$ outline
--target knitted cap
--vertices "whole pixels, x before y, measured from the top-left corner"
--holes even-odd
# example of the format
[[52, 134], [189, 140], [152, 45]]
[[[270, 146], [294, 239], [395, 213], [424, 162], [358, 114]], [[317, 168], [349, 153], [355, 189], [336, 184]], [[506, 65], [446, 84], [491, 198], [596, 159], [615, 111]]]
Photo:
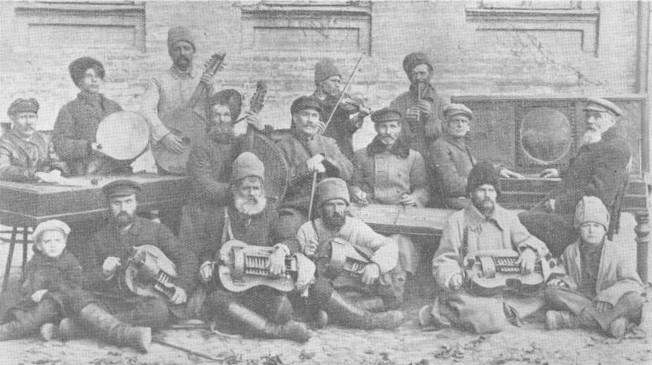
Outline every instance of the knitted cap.
[[34, 242], [39, 242], [41, 235], [47, 231], [51, 231], [56, 230], [62, 232], [65, 237], [67, 237], [71, 231], [70, 227], [66, 223], [59, 220], [49, 220], [39, 224], [34, 230], [32, 237]]
[[167, 41], [168, 49], [172, 48], [177, 42], [181, 41], [185, 41], [189, 43], [193, 46], [193, 50], [197, 50], [194, 42], [194, 38], [190, 29], [186, 27], [182, 26], [172, 27], [168, 32], [168, 36]]
[[316, 206], [321, 207], [325, 203], [330, 200], [337, 199], [341, 199], [345, 201], [349, 206], [350, 202], [349, 197], [349, 192], [345, 181], [339, 178], [333, 178], [327, 178], [323, 180], [317, 185], [316, 189], [316, 193], [318, 205]]
[[341, 74], [337, 67], [334, 65], [334, 61], [330, 58], [324, 58], [319, 61], [315, 66], [315, 85], [333, 76], [341, 76]]
[[425, 53], [421, 52], [415, 52], [410, 54], [409, 54], [404, 58], [403, 62], [403, 66], [404, 70], [408, 76], [415, 67], [419, 65], [424, 64], [428, 65], [429, 69], [433, 70], [432, 64], [429, 58]]
[[82, 57], [73, 61], [69, 66], [69, 72], [72, 79], [75, 85], [79, 86], [79, 84], [84, 77], [85, 72], [89, 69], [92, 68], [96, 70], [98, 76], [103, 80], [105, 76], [105, 70], [102, 63], [94, 58], [88, 57]]
[[242, 152], [234, 161], [232, 166], [231, 183], [235, 183], [244, 178], [252, 176], [259, 177], [264, 182], [265, 168], [262, 161], [252, 152]]
[[38, 113], [39, 108], [39, 104], [37, 100], [33, 98], [27, 99], [17, 98], [9, 107], [7, 113], [10, 116], [14, 115], [18, 113], [25, 113], [29, 112]]
[[583, 223], [592, 222], [603, 225], [607, 230], [609, 225], [610, 215], [607, 209], [600, 198], [593, 196], [585, 196], [577, 203], [574, 220], [574, 226], [577, 230]]
[[469, 174], [467, 185], [467, 194], [470, 194], [475, 191], [478, 187], [482, 185], [487, 184], [493, 185], [497, 193], [500, 194], [501, 193], [500, 186], [499, 175], [496, 169], [493, 164], [487, 161], [480, 161], [473, 167]]

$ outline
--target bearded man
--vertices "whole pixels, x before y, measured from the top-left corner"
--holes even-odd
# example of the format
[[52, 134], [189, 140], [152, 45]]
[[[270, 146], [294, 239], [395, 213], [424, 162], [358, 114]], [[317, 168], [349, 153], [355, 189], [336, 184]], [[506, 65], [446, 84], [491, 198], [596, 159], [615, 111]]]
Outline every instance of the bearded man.
[[527, 296], [520, 292], [515, 295], [505, 293], [492, 296], [480, 296], [467, 284], [463, 261], [466, 256], [481, 251], [493, 251], [504, 250], [517, 252], [519, 256], [518, 262], [522, 273], [526, 274], [533, 271], [537, 258], [541, 258], [548, 254], [548, 250], [542, 242], [528, 232], [519, 221], [516, 215], [497, 204], [496, 200], [500, 192], [500, 185], [497, 171], [491, 163], [482, 160], [474, 166], [469, 175], [467, 189], [471, 204], [451, 216], [444, 227], [438, 249], [433, 258], [432, 271], [439, 289], [439, 293], [432, 306], [423, 307], [419, 314], [420, 324], [438, 327], [457, 327], [472, 330], [477, 333], [492, 333], [501, 331], [509, 320], [517, 325], [521, 319], [539, 310], [545, 302], [542, 291]]
[[[238, 240], [250, 245], [274, 247], [274, 251], [269, 258], [269, 270], [272, 275], [284, 274], [286, 257], [299, 249], [296, 237], [283, 231], [279, 224], [276, 206], [269, 204], [265, 196], [264, 185], [265, 168], [256, 155], [250, 152], [244, 152], [233, 162], [230, 187], [231, 200], [229, 204], [216, 209], [217, 213], [211, 216], [212, 220], [209, 226], [215, 239], [205, 241], [199, 255], [201, 262], [200, 275], [204, 282], [209, 282], [214, 275], [213, 260], [218, 258], [220, 249], [227, 241]], [[227, 317], [235, 321], [243, 332], [267, 338], [283, 338], [305, 343], [310, 337], [305, 325], [292, 321], [292, 307], [289, 300], [284, 293], [270, 287], [262, 286], [255, 287], [240, 293], [231, 293], [216, 278], [216, 285], [209, 286], [206, 305], [209, 316]]]
[[[81, 254], [80, 260], [83, 268], [83, 288], [92, 292], [113, 315], [123, 322], [135, 325], [156, 328], [164, 327], [176, 317], [185, 318], [185, 304], [195, 285], [195, 276], [198, 269], [197, 259], [194, 253], [183, 246], [166, 226], [156, 222], [136, 216], [137, 204], [137, 195], [141, 190], [140, 184], [130, 180], [116, 180], [104, 186], [102, 190], [106, 197], [109, 211], [109, 221], [92, 238]], [[176, 267], [177, 277], [172, 280], [173, 293], [169, 300], [153, 297], [139, 296], [128, 290], [122, 274], [128, 263], [128, 259], [134, 247], [148, 245], [157, 246]]]
[[[346, 215], [349, 204], [349, 192], [344, 180], [337, 178], [326, 178], [318, 184], [316, 193], [320, 217], [301, 226], [297, 234], [297, 238], [303, 253], [309, 257], [313, 257], [317, 264], [318, 276], [314, 285], [310, 287], [309, 303], [323, 326], [329, 319], [347, 327], [366, 329], [394, 329], [402, 324], [404, 317], [403, 313], [397, 309], [402, 304], [405, 280], [405, 274], [398, 267], [398, 247], [396, 242], [375, 232], [363, 222]], [[359, 277], [353, 277], [343, 271], [338, 273], [332, 273], [328, 268], [333, 248], [333, 240], [344, 240], [355, 252], [365, 252], [367, 263], [365, 264]], [[379, 313], [372, 313], [357, 306], [345, 299], [337, 290], [348, 288], [368, 294], [380, 296], [383, 301], [385, 312]]]
[[577, 203], [585, 196], [594, 196], [599, 197], [611, 213], [612, 221], [607, 234], [612, 234], [617, 226], [620, 214], [617, 199], [624, 191], [628, 175], [627, 169], [631, 156], [627, 141], [620, 135], [616, 127], [616, 118], [622, 115], [622, 110], [615, 104], [605, 99], [589, 98], [585, 107], [586, 129], [582, 137], [581, 145], [577, 154], [571, 161], [566, 171], [561, 175], [557, 169], [545, 169], [541, 176], [548, 178], [562, 177], [561, 183], [538, 204], [528, 212], [521, 213], [519, 217], [524, 226], [534, 235], [545, 242], [553, 255], [560, 256], [568, 245], [577, 239], [578, 233], [573, 224], [573, 216]]

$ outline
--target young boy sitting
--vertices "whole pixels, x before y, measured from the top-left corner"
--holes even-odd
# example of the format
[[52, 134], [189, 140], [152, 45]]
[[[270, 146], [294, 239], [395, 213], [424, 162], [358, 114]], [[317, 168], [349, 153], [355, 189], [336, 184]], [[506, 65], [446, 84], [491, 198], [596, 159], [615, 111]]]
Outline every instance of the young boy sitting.
[[643, 283], [636, 272], [635, 267], [627, 262], [622, 247], [606, 238], [606, 231], [609, 224], [609, 213], [599, 198], [591, 196], [582, 198], [576, 208], [574, 226], [579, 230], [580, 236], [579, 240], [567, 247], [562, 256], [566, 271], [568, 275], [551, 279], [546, 288], [546, 301], [551, 310], [546, 313], [546, 326], [551, 330], [570, 328], [602, 329], [617, 338], [623, 337], [630, 325], [640, 323], [643, 303], [642, 294], [644, 290]]
[[58, 220], [50, 220], [40, 224], [36, 227], [32, 236], [34, 243], [34, 255], [27, 264], [23, 284], [21, 290], [25, 296], [23, 300], [16, 305], [10, 310], [5, 318], [5, 323], [0, 326], [0, 341], [25, 337], [40, 328], [42, 337], [47, 340], [52, 339], [54, 328], [53, 322], [62, 315], [62, 298], [57, 288], [62, 284], [72, 287], [80, 287], [82, 279], [82, 267], [75, 257], [66, 250], [66, 239], [71, 230], [67, 224]]

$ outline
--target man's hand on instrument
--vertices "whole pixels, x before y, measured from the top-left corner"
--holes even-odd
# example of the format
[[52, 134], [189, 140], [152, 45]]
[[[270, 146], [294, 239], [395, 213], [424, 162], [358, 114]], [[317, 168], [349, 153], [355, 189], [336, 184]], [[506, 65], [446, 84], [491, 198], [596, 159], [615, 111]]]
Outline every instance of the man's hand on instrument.
[[609, 311], [613, 308], [612, 304], [607, 302], [596, 300], [594, 300], [593, 303], [594, 307], [597, 312], [602, 313]]
[[175, 285], [175, 290], [173, 295], [170, 299], [170, 301], [174, 304], [182, 304], [186, 303], [187, 299], [187, 294], [185, 290], [185, 289]]
[[411, 107], [410, 107], [406, 110], [405, 117], [406, 119], [410, 121], [415, 121], [419, 120], [420, 116], [420, 110], [415, 106]]
[[40, 290], [38, 290], [31, 295], [31, 298], [33, 302], [38, 303], [41, 301], [44, 294], [49, 290], [43, 289]]
[[547, 283], [548, 286], [557, 286], [565, 288], [568, 288], [568, 284], [563, 280], [559, 277], [555, 277], [557, 278], [550, 279]]
[[251, 126], [258, 131], [263, 131], [265, 127], [258, 113], [256, 113], [252, 111], [246, 111], [245, 114], [247, 123]]
[[373, 284], [380, 276], [380, 268], [378, 264], [374, 263], [370, 263], [365, 266], [361, 279], [361, 280], [364, 284], [369, 285]]
[[559, 176], [559, 170], [554, 168], [547, 168], [549, 169], [545, 169], [541, 172], [540, 177], [547, 178], [558, 178]]
[[520, 264], [521, 271], [523, 274], [527, 274], [531, 273], [534, 269], [537, 257], [536, 253], [532, 248], [527, 248], [520, 254], [518, 262], [516, 262]]
[[213, 263], [209, 261], [205, 261], [200, 267], [200, 276], [203, 282], [207, 282], [211, 280], [213, 273], [214, 268], [213, 267]]
[[324, 157], [322, 154], [318, 154], [314, 156], [307, 160], [307, 165], [308, 171], [312, 173], [312, 172], [325, 173], [325, 168], [323, 164]]
[[518, 173], [517, 173], [506, 168], [501, 168], [500, 171], [500, 177], [506, 178], [517, 179], [524, 179], [524, 177], [522, 174]]
[[402, 194], [399, 200], [399, 203], [405, 206], [416, 206], [418, 203], [418, 199], [412, 194], [405, 193], [403, 194]]
[[322, 121], [320, 121], [317, 127], [318, 129], [318, 134], [324, 134], [324, 131], [325, 133], [327, 127], [325, 123]]
[[449, 279], [448, 286], [450, 290], [455, 291], [459, 290], [462, 286], [464, 283], [464, 278], [463, 274], [460, 272], [455, 274]]
[[[200, 82], [206, 85], [210, 85], [214, 76], [214, 73], [209, 72], [205, 72], [202, 76], [201, 75]], [[224, 64], [222, 64], [220, 68], [221, 69]]]
[[102, 271], [104, 276], [107, 280], [113, 277], [118, 267], [121, 266], [121, 260], [120, 258], [111, 256], [106, 258], [102, 266]]
[[354, 202], [365, 205], [368, 205], [369, 203], [368, 199], [367, 198], [367, 193], [361, 190], [358, 190], [352, 197]]
[[549, 213], [551, 213], [555, 212], [555, 208], [556, 200], [554, 199], [548, 199], [544, 204], [544, 210]]
[[271, 274], [275, 276], [281, 276], [285, 271], [285, 262], [286, 254], [285, 250], [278, 246], [275, 251], [270, 255], [268, 265]]
[[303, 248], [303, 253], [307, 256], [314, 256], [317, 251], [318, 246], [318, 242], [314, 240], [308, 240], [308, 242]]
[[161, 140], [166, 149], [167, 149], [174, 153], [179, 154], [183, 153], [185, 149], [182, 138], [181, 139], [173, 133], [169, 133], [164, 136]]
[[417, 102], [417, 106], [419, 111], [421, 115], [426, 116], [426, 117], [431, 114], [432, 110], [432, 105], [429, 101], [423, 100], [421, 100]]

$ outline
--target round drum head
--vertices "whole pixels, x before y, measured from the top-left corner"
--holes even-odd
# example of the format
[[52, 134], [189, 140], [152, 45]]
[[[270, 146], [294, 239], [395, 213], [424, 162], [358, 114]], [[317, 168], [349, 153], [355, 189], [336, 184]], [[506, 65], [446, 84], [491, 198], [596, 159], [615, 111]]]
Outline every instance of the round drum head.
[[149, 139], [149, 129], [147, 123], [143, 117], [136, 113], [125, 111], [121, 111], [109, 115], [102, 120], [99, 125], [96, 136], [96, 141], [101, 147], [102, 153], [117, 160], [129, 160], [134, 159], [144, 152], [147, 147]]

